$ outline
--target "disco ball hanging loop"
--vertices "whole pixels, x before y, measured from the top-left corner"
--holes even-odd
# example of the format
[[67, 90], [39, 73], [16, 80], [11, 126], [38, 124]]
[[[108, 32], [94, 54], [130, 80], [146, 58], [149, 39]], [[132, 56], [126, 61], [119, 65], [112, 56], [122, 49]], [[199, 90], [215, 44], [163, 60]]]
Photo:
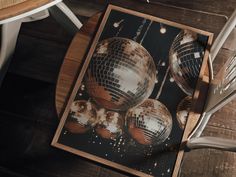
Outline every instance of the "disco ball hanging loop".
[[86, 73], [85, 83], [89, 96], [96, 102], [98, 106], [111, 110], [124, 111], [141, 103], [150, 96], [153, 90], [155, 84], [156, 76], [156, 68], [153, 59], [147, 50], [143, 46], [136, 42], [132, 40], [126, 38], [116, 37], [111, 38], [99, 42], [95, 50]]

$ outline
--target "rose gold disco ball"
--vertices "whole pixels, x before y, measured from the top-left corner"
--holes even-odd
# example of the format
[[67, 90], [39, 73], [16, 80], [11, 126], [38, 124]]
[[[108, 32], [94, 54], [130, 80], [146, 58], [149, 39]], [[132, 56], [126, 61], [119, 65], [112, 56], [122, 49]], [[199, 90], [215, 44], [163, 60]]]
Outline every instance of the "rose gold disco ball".
[[118, 113], [113, 111], [107, 111], [104, 109], [102, 109], [98, 111], [98, 117], [99, 121], [95, 128], [97, 134], [101, 136], [102, 138], [109, 139], [113, 139], [113, 140], [120, 136], [123, 132], [124, 123], [124, 119], [121, 114]]
[[115, 37], [113, 38], [106, 39], [98, 43], [88, 68], [85, 79], [85, 83], [88, 93], [93, 100], [100, 106], [107, 109], [119, 111], [123, 111], [135, 106], [142, 102], [149, 97], [153, 90], [155, 84], [156, 76], [156, 68], [153, 60], [151, 56], [148, 52], [143, 46], [136, 42], [125, 38]]
[[178, 105], [176, 113], [177, 120], [180, 128], [183, 129], [184, 129], [184, 128], [186, 124], [187, 120], [192, 104], [192, 97], [188, 96], [186, 97], [182, 100], [181, 101]]
[[97, 122], [97, 115], [96, 110], [93, 104], [90, 102], [83, 100], [76, 100], [78, 101], [74, 101], [71, 106], [69, 116], [66, 122], [65, 127], [69, 132], [74, 133], [84, 133], [93, 127], [94, 127]]
[[164, 104], [163, 104], [157, 100], [151, 99], [147, 99], [140, 105], [134, 108], [131, 108], [128, 112], [126, 117], [127, 119], [128, 130], [131, 137], [139, 143], [145, 145], [156, 145], [160, 144], [166, 140], [166, 139], [170, 134], [172, 127], [172, 118], [170, 113]]
[[195, 86], [199, 76], [201, 65], [203, 60], [204, 52], [204, 46], [198, 39], [198, 37], [196, 33], [186, 30], [182, 30], [175, 38], [170, 49], [169, 56], [169, 60], [171, 72], [174, 79], [178, 85], [186, 94], [191, 95], [192, 95], [195, 88]]

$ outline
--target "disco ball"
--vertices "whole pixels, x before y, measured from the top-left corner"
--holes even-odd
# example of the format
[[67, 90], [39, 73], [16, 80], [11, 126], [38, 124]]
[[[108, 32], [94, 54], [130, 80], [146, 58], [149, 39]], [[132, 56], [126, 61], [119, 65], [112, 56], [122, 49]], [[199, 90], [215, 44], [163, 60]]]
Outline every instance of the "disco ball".
[[107, 111], [104, 109], [100, 109], [98, 112], [98, 117], [99, 121], [96, 127], [95, 126], [96, 133], [102, 137], [102, 138], [109, 139], [115, 139], [122, 134], [123, 130], [124, 123], [124, 119], [119, 113], [112, 111]]
[[200, 72], [201, 65], [203, 60], [204, 52], [204, 45], [199, 41], [198, 36], [196, 33], [186, 30], [182, 30], [175, 38], [170, 49], [169, 56], [169, 60], [171, 72], [174, 79], [178, 85], [186, 94], [191, 95], [192, 95]]
[[90, 128], [94, 127], [97, 122], [97, 115], [96, 110], [93, 104], [90, 102], [83, 100], [76, 100], [78, 101], [74, 101], [71, 106], [69, 116], [67, 121], [66, 122], [65, 127], [69, 132], [74, 133], [84, 133], [90, 129]]
[[188, 96], [186, 97], [182, 100], [181, 101], [178, 105], [176, 113], [177, 120], [180, 128], [183, 129], [184, 129], [184, 128], [186, 124], [187, 120], [192, 104], [192, 97]]
[[136, 140], [139, 143], [145, 145], [156, 145], [160, 144], [166, 140], [166, 139], [170, 134], [172, 127], [172, 118], [170, 113], [166, 107], [166, 106], [157, 100], [151, 99], [147, 99], [140, 105], [134, 108], [132, 108], [128, 111], [127, 116], [128, 131], [132, 138]]
[[93, 100], [99, 105], [104, 108], [117, 111], [123, 111], [137, 105], [143, 101], [150, 96], [154, 87], [156, 78], [156, 68], [153, 60], [151, 56], [146, 49], [136, 42], [125, 38], [116, 37], [112, 38], [106, 39], [98, 43], [89, 65], [86, 75], [85, 79], [85, 83], [88, 93]]

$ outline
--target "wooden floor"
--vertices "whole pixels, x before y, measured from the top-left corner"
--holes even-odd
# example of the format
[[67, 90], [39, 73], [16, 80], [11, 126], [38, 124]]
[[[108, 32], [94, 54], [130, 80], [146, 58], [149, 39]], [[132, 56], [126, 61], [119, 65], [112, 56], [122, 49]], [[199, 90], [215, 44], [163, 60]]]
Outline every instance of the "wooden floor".
[[[120, 177], [128, 175], [68, 153], [49, 146], [58, 124], [58, 119], [55, 108], [55, 89], [57, 76], [66, 51], [73, 36], [63, 29], [53, 18], [49, 18], [35, 22], [23, 24], [20, 33], [15, 53], [8, 72], [0, 91], [0, 177], [107, 177]], [[185, 154], [181, 177], [236, 177], [236, 154], [217, 150], [204, 149], [202, 150], [195, 150]], [[194, 2], [186, 0], [179, 1], [177, 0], [152, 0], [158, 3], [173, 8], [181, 9], [185, 12], [203, 11], [216, 16], [222, 16], [223, 19], [231, 14], [236, 4], [236, 0], [195, 0]], [[234, 139], [236, 140], [236, 101], [234, 101], [214, 115], [203, 135], [212, 135]], [[103, 9], [108, 1], [102, 0], [67, 0], [66, 3], [84, 22], [90, 16]], [[226, 45], [224, 50], [233, 50], [232, 44]], [[219, 67], [222, 61], [217, 61], [214, 67]], [[222, 26], [216, 26], [218, 32]], [[236, 33], [234, 33], [232, 38], [236, 38]], [[116, 3], [122, 1], [117, 0]]]

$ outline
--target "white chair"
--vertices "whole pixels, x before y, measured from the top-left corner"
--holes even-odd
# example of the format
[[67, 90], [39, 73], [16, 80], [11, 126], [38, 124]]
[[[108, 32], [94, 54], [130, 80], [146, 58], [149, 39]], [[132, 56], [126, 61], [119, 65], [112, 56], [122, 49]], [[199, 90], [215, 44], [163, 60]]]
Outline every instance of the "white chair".
[[0, 49], [0, 86], [8, 67], [11, 57], [14, 52], [18, 35], [22, 22], [28, 22], [38, 20], [45, 18], [49, 16], [48, 9], [53, 17], [60, 23], [66, 27], [69, 31], [73, 33], [77, 31], [81, 28], [82, 24], [68, 7], [60, 0], [25, 0], [24, 2], [8, 7], [4, 8], [0, 10], [0, 17], [1, 33], [0, 40], [1, 38]]
[[236, 48], [235, 51], [228, 59], [224, 65], [216, 75], [214, 79], [213, 74], [212, 63], [229, 35], [236, 26], [236, 9], [216, 39], [210, 50], [210, 57], [209, 63], [211, 74], [211, 78], [205, 106], [199, 122], [196, 127], [188, 138], [187, 147], [191, 149], [202, 148], [213, 148], [225, 150], [232, 151], [236, 152], [236, 141], [215, 137], [210, 137], [206, 136], [200, 137], [210, 118], [212, 114], [234, 99], [236, 96]]

